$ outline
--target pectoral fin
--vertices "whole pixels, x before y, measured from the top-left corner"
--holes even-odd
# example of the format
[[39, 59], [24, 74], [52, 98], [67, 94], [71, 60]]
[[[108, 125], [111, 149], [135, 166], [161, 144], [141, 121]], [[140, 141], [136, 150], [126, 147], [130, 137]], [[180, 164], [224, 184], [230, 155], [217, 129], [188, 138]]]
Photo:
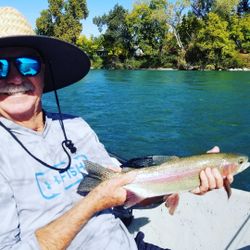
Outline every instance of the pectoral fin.
[[139, 203], [140, 202], [146, 198], [142, 197], [131, 191], [127, 190], [127, 197], [126, 201], [123, 206], [126, 208], [130, 208], [135, 205]]
[[232, 193], [232, 192], [229, 180], [226, 178], [224, 178], [224, 187], [227, 193], [228, 199], [229, 199]]

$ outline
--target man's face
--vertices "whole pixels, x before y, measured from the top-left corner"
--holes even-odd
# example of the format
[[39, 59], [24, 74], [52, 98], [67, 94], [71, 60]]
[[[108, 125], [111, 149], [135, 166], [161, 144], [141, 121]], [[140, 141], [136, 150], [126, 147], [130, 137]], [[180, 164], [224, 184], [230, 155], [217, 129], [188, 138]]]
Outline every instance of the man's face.
[[[0, 115], [15, 120], [21, 120], [31, 116], [41, 111], [41, 97], [43, 92], [44, 74], [44, 65], [42, 64], [40, 73], [34, 76], [21, 76], [14, 63], [11, 59], [10, 70], [7, 77], [3, 79], [0, 78]], [[6, 59], [26, 56], [29, 57], [36, 57], [41, 58], [36, 50], [29, 48], [21, 48], [11, 47], [9, 48], [0, 48], [0, 59], [8, 58]]]

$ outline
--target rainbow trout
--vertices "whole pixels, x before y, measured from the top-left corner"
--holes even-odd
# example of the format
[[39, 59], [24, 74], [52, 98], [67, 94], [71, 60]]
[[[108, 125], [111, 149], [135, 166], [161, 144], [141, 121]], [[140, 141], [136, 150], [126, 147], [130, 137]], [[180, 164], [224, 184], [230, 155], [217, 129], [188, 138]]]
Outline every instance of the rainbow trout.
[[[78, 194], [85, 194], [90, 191], [101, 182], [123, 174], [129, 171], [136, 171], [136, 176], [132, 183], [125, 185], [124, 187], [127, 191], [127, 200], [124, 206], [128, 208], [142, 202], [142, 201], [153, 197], [157, 197], [169, 194], [192, 190], [201, 184], [199, 176], [200, 172], [208, 167], [211, 168], [217, 168], [223, 177], [225, 177], [230, 174], [234, 175], [243, 171], [249, 167], [248, 157], [243, 155], [227, 153], [212, 153], [208, 154], [204, 154], [187, 157], [173, 157], [160, 165], [136, 169], [127, 169], [126, 171], [118, 172], [105, 168], [95, 163], [89, 161], [85, 161], [85, 166], [88, 173], [81, 182], [78, 188]], [[225, 188], [229, 198], [231, 194], [231, 191], [229, 183], [225, 183], [226, 187]]]

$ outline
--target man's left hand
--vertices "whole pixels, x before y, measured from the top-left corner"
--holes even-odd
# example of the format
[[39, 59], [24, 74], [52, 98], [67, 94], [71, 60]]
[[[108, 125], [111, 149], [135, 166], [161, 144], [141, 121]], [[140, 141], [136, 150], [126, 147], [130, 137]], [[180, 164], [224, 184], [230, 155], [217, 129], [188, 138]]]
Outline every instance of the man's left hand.
[[[207, 168], [206, 169], [201, 171], [200, 173], [200, 177], [201, 185], [193, 190], [191, 192], [198, 195], [202, 195], [211, 190], [216, 189], [222, 188], [224, 183], [223, 178], [220, 173], [218, 169], [214, 168], [215, 169]], [[178, 205], [179, 201], [179, 195], [177, 194], [173, 194], [165, 196], [165, 205], [168, 209], [170, 214], [173, 215]], [[215, 146], [215, 147], [208, 151], [206, 152], [209, 153], [219, 153], [220, 151], [219, 147]], [[231, 184], [233, 181], [233, 175], [229, 175], [226, 177]]]

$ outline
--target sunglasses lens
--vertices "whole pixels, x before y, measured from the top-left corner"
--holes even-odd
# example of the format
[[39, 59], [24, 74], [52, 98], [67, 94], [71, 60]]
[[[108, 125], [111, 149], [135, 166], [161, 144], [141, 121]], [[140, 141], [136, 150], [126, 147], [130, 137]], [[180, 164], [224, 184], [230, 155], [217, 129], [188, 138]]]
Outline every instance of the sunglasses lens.
[[9, 65], [8, 61], [5, 59], [0, 59], [0, 79], [3, 78], [7, 77], [8, 73]]
[[21, 74], [24, 76], [33, 76], [37, 75], [40, 71], [41, 65], [39, 60], [34, 58], [22, 57], [16, 59], [16, 66]]

